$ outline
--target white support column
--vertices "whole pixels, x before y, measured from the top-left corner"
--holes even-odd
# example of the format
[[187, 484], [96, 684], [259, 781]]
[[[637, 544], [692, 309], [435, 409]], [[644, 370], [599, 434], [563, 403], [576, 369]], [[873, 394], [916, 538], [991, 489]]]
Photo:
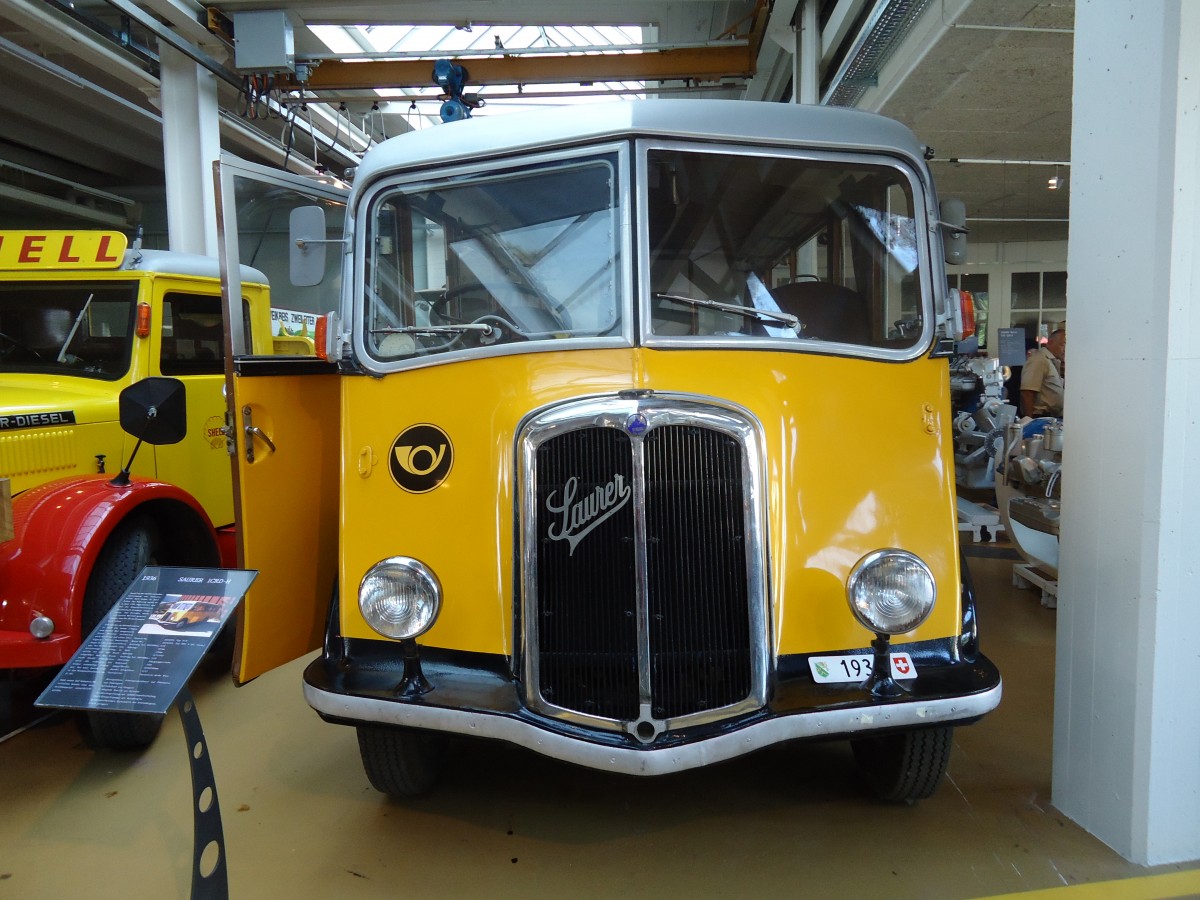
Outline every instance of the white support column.
[[1127, 858], [1144, 865], [1200, 859], [1200, 707], [1194, 695], [1200, 680], [1200, 549], [1200, 357], [1200, 55], [1200, 4], [1178, 0], [1076, 0], [1075, 29], [1065, 460], [1054, 729], [1053, 804]]
[[216, 77], [172, 47], [162, 44], [160, 48], [161, 74], [161, 100], [169, 241], [171, 250], [217, 256], [217, 235], [212, 164], [220, 155], [219, 118]]
[[805, 104], [817, 104], [819, 91], [821, 43], [818, 20], [818, 8], [817, 0], [802, 0], [796, 32], [796, 39], [793, 102]]

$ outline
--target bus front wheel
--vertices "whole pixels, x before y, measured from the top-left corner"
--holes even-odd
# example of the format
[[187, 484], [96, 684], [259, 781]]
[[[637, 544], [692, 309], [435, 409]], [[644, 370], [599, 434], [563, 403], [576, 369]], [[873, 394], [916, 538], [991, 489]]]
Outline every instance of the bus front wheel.
[[372, 786], [382, 793], [399, 798], [415, 797], [429, 792], [436, 782], [442, 766], [445, 740], [438, 735], [408, 728], [367, 725], [361, 725], [356, 728], [363, 768]]

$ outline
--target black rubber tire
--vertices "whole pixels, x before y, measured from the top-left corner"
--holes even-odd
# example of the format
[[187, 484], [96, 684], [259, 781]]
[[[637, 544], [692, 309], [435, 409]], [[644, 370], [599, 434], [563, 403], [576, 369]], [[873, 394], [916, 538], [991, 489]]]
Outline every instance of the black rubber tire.
[[853, 739], [851, 743], [857, 763], [875, 796], [887, 802], [911, 804], [933, 796], [947, 769], [953, 742], [953, 727], [937, 727], [910, 730], [876, 737]]
[[[158, 532], [153, 520], [139, 515], [118, 525], [102, 548], [88, 582], [82, 609], [82, 626], [84, 638], [100, 623], [145, 566], [154, 563], [159, 544]], [[164, 716], [158, 715], [90, 711], [86, 714], [91, 746], [104, 749], [137, 749], [149, 745], [159, 733]]]
[[436, 783], [442, 767], [446, 742], [441, 736], [417, 730], [398, 727], [361, 725], [356, 728], [363, 767], [370, 783], [379, 792], [398, 798], [409, 798], [428, 793]]

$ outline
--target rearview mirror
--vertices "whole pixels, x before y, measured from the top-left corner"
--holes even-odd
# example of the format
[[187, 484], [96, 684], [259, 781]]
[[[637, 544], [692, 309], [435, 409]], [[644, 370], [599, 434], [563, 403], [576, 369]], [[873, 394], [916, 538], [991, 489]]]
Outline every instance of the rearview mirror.
[[186, 412], [186, 393], [183, 383], [179, 379], [162, 377], [148, 377], [124, 389], [119, 396], [119, 419], [122, 429], [142, 442], [154, 445], [165, 445], [178, 443], [185, 437], [187, 429]]
[[289, 258], [291, 283], [295, 286], [313, 286], [321, 283], [324, 277], [326, 262], [326, 245], [331, 242], [326, 239], [325, 211], [319, 205], [292, 208], [289, 217]]
[[949, 265], [961, 265], [967, 262], [967, 235], [965, 202], [956, 198], [948, 198], [940, 203], [940, 225], [943, 239], [945, 262]]

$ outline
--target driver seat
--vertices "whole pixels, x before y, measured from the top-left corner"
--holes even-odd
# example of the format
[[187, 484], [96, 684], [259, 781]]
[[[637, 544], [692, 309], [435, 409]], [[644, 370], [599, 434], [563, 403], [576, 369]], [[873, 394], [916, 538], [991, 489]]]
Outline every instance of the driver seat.
[[859, 344], [870, 344], [870, 329], [865, 300], [858, 292], [841, 285], [817, 281], [801, 281], [778, 286], [771, 292], [781, 310], [797, 317], [804, 326], [802, 337], [830, 341]]

